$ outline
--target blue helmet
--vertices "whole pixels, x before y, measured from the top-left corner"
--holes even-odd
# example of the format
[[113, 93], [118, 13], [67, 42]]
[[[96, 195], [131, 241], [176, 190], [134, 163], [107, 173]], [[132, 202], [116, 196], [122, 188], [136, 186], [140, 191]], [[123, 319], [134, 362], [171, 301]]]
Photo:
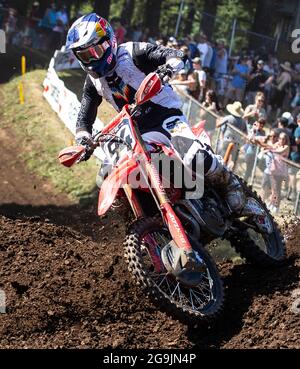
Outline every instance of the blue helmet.
[[117, 44], [114, 32], [110, 24], [103, 18], [94, 13], [91, 13], [80, 18], [74, 22], [68, 32], [66, 44], [66, 50], [72, 50], [79, 61], [82, 68], [94, 78], [100, 78], [112, 71], [116, 64]]

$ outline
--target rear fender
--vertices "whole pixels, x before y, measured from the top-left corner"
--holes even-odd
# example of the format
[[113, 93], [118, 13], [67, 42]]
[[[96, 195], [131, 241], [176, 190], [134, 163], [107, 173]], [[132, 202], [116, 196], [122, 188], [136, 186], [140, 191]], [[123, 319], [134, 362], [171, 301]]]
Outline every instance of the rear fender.
[[115, 168], [103, 182], [99, 193], [98, 206], [98, 215], [100, 216], [104, 215], [111, 206], [115, 199], [121, 186], [126, 183], [127, 183], [128, 177], [132, 171], [136, 169], [138, 165], [136, 161], [132, 159], [129, 159], [121, 164], [121, 165]]

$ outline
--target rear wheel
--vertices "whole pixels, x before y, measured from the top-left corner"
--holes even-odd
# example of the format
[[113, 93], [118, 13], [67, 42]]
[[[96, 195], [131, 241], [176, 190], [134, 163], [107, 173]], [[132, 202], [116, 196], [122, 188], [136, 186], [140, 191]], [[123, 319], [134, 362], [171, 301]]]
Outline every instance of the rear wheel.
[[152, 218], [148, 218], [135, 221], [130, 229], [125, 241], [125, 258], [128, 264], [129, 270], [133, 275], [139, 285], [144, 289], [147, 294], [152, 296], [159, 305], [159, 306], [175, 315], [181, 320], [187, 322], [192, 322], [196, 319], [202, 319], [213, 318], [221, 311], [224, 297], [223, 286], [219, 273], [214, 262], [208, 253], [201, 247], [197, 245], [197, 249], [205, 265], [205, 270], [202, 274], [201, 282], [196, 286], [192, 287], [185, 285], [170, 274], [165, 268], [161, 259], [161, 251], [165, 245], [169, 243], [172, 239], [167, 228], [162, 225], [159, 220]]
[[[277, 224], [264, 203], [255, 191], [242, 180], [240, 180], [247, 198], [253, 198], [262, 210], [265, 212], [266, 216], [251, 216], [241, 220], [242, 229], [241, 232], [237, 232], [230, 236], [229, 239], [233, 247], [248, 261], [256, 265], [264, 267], [269, 266], [276, 266], [281, 264], [286, 258], [286, 249], [284, 240]], [[263, 232], [261, 227], [259, 226], [260, 222], [268, 222], [269, 226], [273, 230], [270, 232]]]

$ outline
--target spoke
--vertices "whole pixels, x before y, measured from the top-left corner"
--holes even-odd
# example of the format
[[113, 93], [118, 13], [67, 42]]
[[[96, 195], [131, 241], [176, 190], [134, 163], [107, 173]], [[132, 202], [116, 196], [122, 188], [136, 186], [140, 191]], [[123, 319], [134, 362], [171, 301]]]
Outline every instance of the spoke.
[[[194, 296], [197, 302], [198, 302], [201, 308], [204, 304], [202, 300], [198, 297], [197, 296], [195, 293], [196, 292], [192, 289], [191, 288], [191, 292]], [[197, 307], [196, 310], [198, 310]]]

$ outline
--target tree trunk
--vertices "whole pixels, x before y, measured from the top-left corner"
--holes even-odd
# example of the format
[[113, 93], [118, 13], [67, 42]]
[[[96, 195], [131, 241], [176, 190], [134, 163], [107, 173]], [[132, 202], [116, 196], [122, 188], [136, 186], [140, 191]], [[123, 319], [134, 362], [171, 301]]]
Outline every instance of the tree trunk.
[[108, 20], [110, 11], [111, 0], [95, 0], [94, 3], [94, 11], [100, 16]]
[[204, 5], [203, 13], [201, 20], [200, 27], [200, 31], [202, 31], [210, 40], [212, 36], [213, 36], [215, 24], [215, 17], [216, 17], [219, 0], [205, 0]]
[[122, 23], [128, 25], [126, 26], [130, 26], [134, 10], [135, 2], [135, 0], [126, 0], [125, 3], [125, 5], [122, 11], [121, 16]]
[[160, 34], [159, 26], [161, 10], [162, 0], [147, 0], [146, 2], [144, 16], [144, 25], [145, 29], [149, 28], [149, 36], [155, 36]]
[[194, 2], [190, 2], [189, 4], [188, 2], [188, 10], [187, 19], [185, 19], [184, 32], [185, 35], [189, 35], [191, 34], [194, 20], [196, 11], [196, 5]]
[[204, 33], [208, 38], [209, 39], [211, 39], [213, 35], [215, 27], [215, 24], [218, 6], [219, 1], [217, 0], [205, 0], [204, 4], [203, 13], [201, 20], [200, 27], [200, 31]]
[[[272, 34], [272, 22], [274, 11], [274, 0], [266, 0], [262, 1], [260, 0], [256, 0], [256, 10], [254, 20], [252, 26], [252, 32], [253, 32], [269, 36], [273, 35]], [[261, 47], [266, 45], [266, 39], [262, 37], [255, 35], [250, 35], [250, 49], [257, 49]]]

